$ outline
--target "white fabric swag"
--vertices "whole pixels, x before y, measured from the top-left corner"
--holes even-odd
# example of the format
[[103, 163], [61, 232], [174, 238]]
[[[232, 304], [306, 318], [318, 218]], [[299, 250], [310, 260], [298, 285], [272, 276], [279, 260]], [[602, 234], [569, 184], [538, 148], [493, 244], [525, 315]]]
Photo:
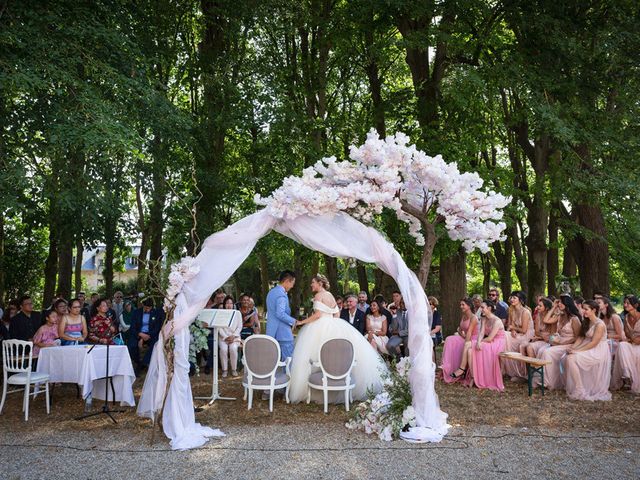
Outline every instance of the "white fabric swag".
[[219, 431], [195, 423], [192, 394], [188, 374], [189, 326], [215, 290], [221, 287], [248, 257], [258, 240], [274, 230], [313, 250], [335, 257], [354, 258], [369, 263], [374, 263], [396, 281], [407, 306], [410, 325], [409, 348], [412, 366], [410, 376], [417, 426], [404, 434], [403, 438], [416, 441], [440, 441], [447, 431], [446, 414], [441, 411], [434, 387], [435, 367], [432, 361], [432, 343], [430, 335], [430, 311], [426, 296], [416, 276], [407, 266], [394, 247], [375, 230], [344, 213], [317, 217], [303, 216], [292, 219], [276, 219], [265, 210], [261, 210], [214, 234], [207, 238], [196, 260], [200, 268], [199, 273], [186, 283], [177, 298], [172, 332], [167, 324], [154, 349], [138, 408], [139, 416], [151, 418], [162, 408], [162, 399], [166, 386], [167, 367], [162, 350], [163, 339], [172, 333], [175, 337], [174, 362], [174, 373], [163, 410], [162, 420], [164, 433], [170, 438], [172, 449], [187, 449], [202, 446], [209, 436], [222, 435]]

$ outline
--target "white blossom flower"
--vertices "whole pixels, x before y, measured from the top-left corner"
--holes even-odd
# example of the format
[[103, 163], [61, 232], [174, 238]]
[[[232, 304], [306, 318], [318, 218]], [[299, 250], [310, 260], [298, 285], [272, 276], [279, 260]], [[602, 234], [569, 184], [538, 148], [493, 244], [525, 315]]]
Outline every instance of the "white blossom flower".
[[432, 158], [409, 143], [409, 138], [399, 131], [383, 140], [371, 129], [363, 146], [350, 146], [349, 161], [339, 161], [334, 157], [325, 158], [305, 169], [300, 177], [292, 176], [284, 179], [281, 187], [266, 198], [257, 195], [253, 200], [259, 205], [266, 206], [275, 218], [294, 218], [301, 215], [331, 215], [344, 211], [369, 224], [385, 208], [393, 210], [401, 221], [408, 223], [410, 233], [419, 245], [424, 245], [425, 240], [419, 219], [405, 213], [401, 207], [401, 200], [421, 210], [430, 206], [442, 217], [450, 238], [462, 241], [466, 250], [488, 251], [490, 244], [504, 238], [505, 223], [499, 221], [503, 215], [502, 210], [511, 200], [493, 191], [483, 192], [483, 179], [475, 172], [460, 173], [455, 163], [446, 163], [439, 154]]

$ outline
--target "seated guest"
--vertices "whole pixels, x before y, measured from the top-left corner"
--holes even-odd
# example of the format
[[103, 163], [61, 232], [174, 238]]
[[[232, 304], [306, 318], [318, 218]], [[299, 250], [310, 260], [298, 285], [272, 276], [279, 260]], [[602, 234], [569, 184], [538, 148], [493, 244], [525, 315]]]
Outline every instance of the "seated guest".
[[499, 289], [494, 287], [489, 290], [488, 298], [493, 301], [496, 305], [495, 315], [499, 317], [503, 321], [503, 325], [505, 325], [508, 318], [508, 306], [505, 302], [500, 299], [500, 293]]
[[83, 344], [88, 334], [88, 330], [85, 318], [81, 313], [82, 309], [82, 302], [77, 297], [69, 302], [69, 312], [58, 319], [58, 337], [60, 338], [62, 346], [70, 345]]
[[369, 308], [369, 304], [367, 303], [368, 297], [367, 293], [365, 291], [361, 291], [358, 295], [358, 299], [357, 308], [361, 310], [362, 312], [366, 314]]
[[[393, 319], [393, 315], [387, 307], [387, 303], [382, 295], [379, 294], [374, 297], [374, 301], [378, 301], [377, 302], [381, 310], [381, 313], [386, 317], [387, 321], [387, 326], [389, 326]], [[371, 313], [371, 306], [365, 311], [365, 317]]]
[[465, 345], [467, 349], [477, 337], [478, 329], [478, 319], [473, 310], [473, 303], [471, 299], [467, 297], [460, 301], [460, 308], [462, 315], [457, 331], [454, 335], [450, 335], [445, 339], [442, 357], [442, 362], [443, 380], [447, 383], [454, 382], [466, 375], [467, 367], [466, 362], [462, 364]]
[[0, 339], [4, 340], [9, 338], [9, 330], [11, 319], [16, 315], [18, 311], [18, 307], [15, 303], [11, 302], [3, 312], [2, 319], [0, 323]]
[[432, 321], [430, 335], [431, 335], [434, 348], [442, 343], [442, 319], [440, 311], [438, 309], [439, 303], [436, 297], [432, 296], [429, 296], [428, 299], [432, 312]]
[[503, 392], [504, 388], [499, 354], [505, 350], [505, 332], [502, 320], [495, 315], [496, 304], [491, 300], [485, 298], [481, 305], [482, 310], [478, 338], [468, 349], [469, 362], [471, 374], [465, 384], [470, 386], [474, 384], [480, 389], [484, 388]]
[[357, 307], [357, 299], [355, 295], [348, 295], [345, 300], [346, 307], [340, 311], [340, 318], [348, 322], [364, 336], [366, 329], [366, 324], [365, 313]]
[[437, 362], [436, 353], [436, 347], [442, 343], [442, 320], [441, 315], [438, 309], [438, 300], [434, 296], [429, 296], [428, 299], [430, 306], [432, 314], [431, 328], [430, 333], [432, 341], [433, 346], [432, 351], [432, 359], [435, 364]]
[[480, 319], [480, 317], [482, 314], [482, 310], [481, 305], [483, 300], [482, 296], [478, 294], [474, 294], [472, 297], [473, 309], [474, 314]]
[[596, 302], [598, 305], [598, 315], [604, 322], [607, 328], [607, 338], [612, 358], [615, 356], [619, 343], [620, 342], [625, 340], [624, 326], [620, 317], [615, 311], [613, 306], [609, 298], [602, 296]]
[[585, 301], [583, 297], [579, 296], [575, 296], [577, 297], [574, 297], [574, 302], [581, 316], [584, 316], [582, 306], [584, 302]]
[[29, 341], [32, 339], [35, 333], [41, 327], [41, 319], [39, 314], [33, 311], [33, 302], [30, 296], [26, 295], [20, 298], [19, 305], [20, 311], [11, 318], [9, 333], [9, 338], [18, 340]]
[[387, 352], [397, 358], [409, 355], [408, 346], [408, 341], [409, 325], [406, 308], [403, 300], [399, 292], [394, 292], [397, 298], [391, 306], [392, 310], [393, 318], [388, 329], [388, 335], [389, 339], [386, 346]]
[[[520, 347], [528, 344], [534, 335], [534, 328], [532, 316], [530, 311], [526, 305], [526, 297], [523, 291], [513, 291], [509, 297], [510, 307], [507, 323], [505, 345], [505, 352], [516, 352], [520, 353]], [[526, 367], [519, 361], [503, 359], [503, 371], [513, 380], [520, 378], [527, 378]]]
[[[207, 345], [208, 345], [206, 362], [205, 367], [205, 374], [209, 375], [213, 367], [214, 349], [213, 350], [214, 339], [213, 334], [214, 328], [209, 328], [209, 333], [207, 337]], [[207, 303], [205, 308], [212, 309], [223, 309], [223, 303], [226, 295], [222, 289], [218, 289], [209, 299]], [[208, 328], [206, 325], [203, 326]]]
[[44, 348], [54, 346], [58, 346], [60, 343], [58, 336], [58, 315], [55, 309], [53, 310], [49, 310], [45, 318], [46, 323], [39, 328], [33, 338], [34, 347], [33, 352], [33, 357], [38, 357], [41, 348]]
[[340, 311], [341, 310], [344, 308], [344, 300], [342, 296], [337, 296], [335, 297], [336, 305]]
[[631, 390], [633, 393], [640, 394], [640, 300], [634, 295], [627, 295], [624, 300], [625, 322], [625, 340], [619, 343], [618, 350], [614, 361], [611, 382], [611, 389], [616, 390], [621, 388], [625, 379], [629, 380], [631, 384]]
[[370, 312], [366, 317], [366, 325], [367, 339], [374, 349], [381, 353], [387, 353], [386, 346], [388, 341], [387, 332], [388, 322], [387, 317], [383, 314], [383, 309], [379, 301], [374, 299], [369, 306]]
[[609, 389], [611, 378], [611, 357], [607, 341], [607, 329], [604, 321], [597, 316], [600, 309], [598, 303], [586, 300], [583, 304], [583, 311], [584, 315], [578, 337], [574, 343], [567, 351], [565, 362], [565, 389], [569, 398], [577, 400], [604, 401], [611, 400]]
[[[131, 326], [129, 332], [128, 347], [132, 360], [137, 368], [149, 365], [154, 344], [158, 339], [159, 333], [164, 321], [164, 310], [154, 308], [154, 304], [152, 298], [148, 298], [143, 301], [143, 308], [136, 309], [132, 315]], [[141, 363], [140, 360], [140, 351], [144, 346], [148, 346], [147, 351]]]
[[93, 315], [89, 323], [87, 339], [89, 343], [107, 345], [105, 344], [114, 345], [114, 341], [113, 339], [118, 332], [117, 327], [112, 317], [108, 316], [109, 308], [108, 302], [104, 299], [98, 299], [93, 306]]
[[130, 328], [134, 309], [133, 308], [133, 304], [131, 300], [127, 300], [123, 302], [122, 311], [119, 318], [119, 325], [120, 331], [123, 335], [123, 338], [126, 343], [129, 337], [128, 332]]
[[[242, 322], [241, 317], [236, 314], [231, 327], [223, 327], [218, 329], [218, 338], [220, 359], [222, 370], [222, 377], [225, 378], [228, 376], [229, 362], [231, 363], [231, 370], [232, 376], [237, 376], [238, 352], [238, 348], [241, 343], [241, 338]], [[223, 302], [223, 309], [232, 310], [236, 307], [232, 296], [227, 296]]]
[[68, 314], [68, 304], [66, 300], [62, 298], [58, 298], [53, 304], [53, 309], [56, 311], [57, 315], [57, 320], [61, 319], [64, 315]]
[[240, 305], [239, 310], [242, 316], [242, 322], [241, 339], [244, 340], [254, 334], [260, 334], [260, 323], [257, 309], [251, 306], [250, 296], [245, 293], [240, 296]]
[[[536, 357], [541, 349], [549, 347], [549, 339], [552, 334], [556, 333], [557, 323], [552, 323], [548, 324], [543, 321], [553, 306], [552, 301], [547, 298], [540, 296], [535, 312], [533, 320], [534, 322], [534, 335], [530, 343], [521, 346], [521, 353], [522, 353], [530, 357]], [[557, 320], [557, 316], [552, 319]], [[525, 351], [523, 351], [523, 346]]]
[[[557, 333], [551, 335], [549, 340], [550, 346], [539, 350], [538, 357], [552, 363], [544, 366], [544, 387], [551, 389], [562, 389], [565, 385], [565, 379], [561, 372], [561, 360], [567, 351], [575, 341], [579, 335], [581, 327], [581, 316], [571, 296], [567, 294], [562, 294], [558, 300], [554, 301], [554, 306], [546, 315], [544, 322], [548, 324], [557, 323]], [[533, 381], [539, 383], [538, 376]]]

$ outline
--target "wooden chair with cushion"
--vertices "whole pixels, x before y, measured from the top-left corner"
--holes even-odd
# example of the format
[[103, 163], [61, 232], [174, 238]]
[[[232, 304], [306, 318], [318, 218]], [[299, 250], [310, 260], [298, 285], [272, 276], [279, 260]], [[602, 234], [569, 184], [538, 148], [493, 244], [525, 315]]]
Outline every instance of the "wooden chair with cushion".
[[[244, 350], [242, 360], [244, 367], [243, 379], [242, 384], [245, 391], [244, 399], [248, 401], [248, 409], [252, 408], [254, 390], [269, 392], [269, 410], [273, 412], [273, 400], [275, 391], [284, 388], [286, 402], [289, 403], [289, 392], [290, 374], [289, 369], [291, 358], [287, 358], [284, 362], [280, 360], [281, 352], [280, 347], [276, 340], [266, 335], [252, 335], [244, 341]], [[283, 371], [280, 367], [285, 367]]]
[[354, 349], [352, 344], [349, 340], [343, 339], [330, 339], [322, 344], [320, 348], [319, 361], [312, 364], [315, 366], [320, 367], [320, 371], [312, 373], [309, 378], [307, 404], [311, 399], [311, 388], [323, 391], [324, 407], [324, 412], [328, 414], [328, 399], [330, 391], [344, 391], [345, 410], [349, 411], [349, 406], [351, 399], [351, 391], [355, 386], [355, 382], [351, 375], [352, 368], [356, 363], [354, 356]]

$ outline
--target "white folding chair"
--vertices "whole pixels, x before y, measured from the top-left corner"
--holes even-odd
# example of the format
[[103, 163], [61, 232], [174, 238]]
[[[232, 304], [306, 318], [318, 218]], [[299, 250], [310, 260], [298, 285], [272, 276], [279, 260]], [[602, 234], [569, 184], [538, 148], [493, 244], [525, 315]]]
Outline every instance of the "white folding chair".
[[[31, 384], [45, 383], [45, 397], [47, 414], [50, 414], [49, 389], [49, 375], [40, 373], [32, 372], [32, 362], [33, 342], [17, 340], [6, 340], [2, 342], [3, 358], [3, 388], [2, 399], [0, 402], [0, 415], [2, 412], [7, 394], [22, 391], [21, 387], [7, 392], [8, 385], [21, 385], [24, 387], [23, 410], [25, 414], [25, 421], [28, 421], [29, 407], [29, 397], [37, 394], [35, 392], [31, 393], [30, 388]], [[14, 374], [9, 376], [10, 372]]]
[[319, 362], [312, 362], [312, 366], [319, 366], [321, 370], [317, 372], [311, 373], [308, 382], [308, 387], [307, 404], [311, 399], [311, 388], [323, 391], [324, 407], [324, 412], [328, 414], [328, 395], [329, 391], [344, 391], [345, 401], [345, 408], [348, 412], [351, 394], [351, 390], [355, 387], [355, 382], [351, 375], [352, 368], [356, 363], [353, 345], [349, 340], [343, 339], [331, 339], [326, 341], [320, 346]]
[[[290, 373], [289, 368], [291, 357], [286, 358], [284, 362], [280, 361], [281, 351], [280, 346], [274, 338], [266, 335], [258, 335], [254, 334], [244, 341], [244, 354], [242, 360], [244, 367], [243, 379], [242, 384], [244, 388], [244, 400], [248, 400], [248, 410], [252, 408], [253, 390], [269, 391], [269, 411], [273, 412], [273, 402], [274, 392], [285, 387], [285, 400], [289, 404], [289, 394]], [[279, 367], [286, 367], [283, 373]]]

